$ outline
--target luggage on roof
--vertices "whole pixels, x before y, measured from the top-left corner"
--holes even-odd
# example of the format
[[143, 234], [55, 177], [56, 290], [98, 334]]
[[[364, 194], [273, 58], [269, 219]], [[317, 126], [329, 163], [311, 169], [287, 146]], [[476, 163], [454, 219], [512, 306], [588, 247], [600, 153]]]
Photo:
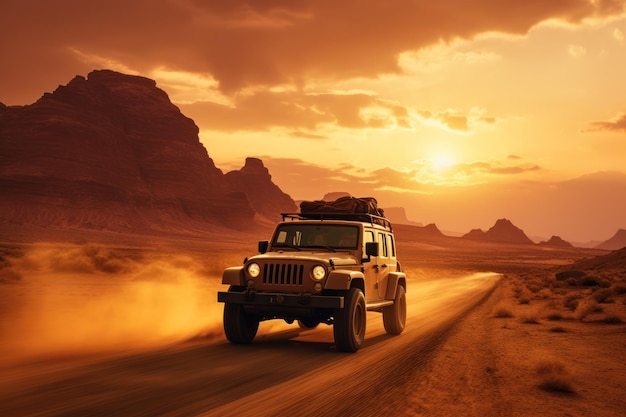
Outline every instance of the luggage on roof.
[[300, 205], [300, 211], [302, 215], [311, 214], [371, 214], [377, 216], [384, 217], [384, 213], [382, 209], [378, 207], [377, 199], [371, 197], [355, 198], [357, 197], [345, 196], [329, 202], [321, 200], [309, 201], [303, 201]]

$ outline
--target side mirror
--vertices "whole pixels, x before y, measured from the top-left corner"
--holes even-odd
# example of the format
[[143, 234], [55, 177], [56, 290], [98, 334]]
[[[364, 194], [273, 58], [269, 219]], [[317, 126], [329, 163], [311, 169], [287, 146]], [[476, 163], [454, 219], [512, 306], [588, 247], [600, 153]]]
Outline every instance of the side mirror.
[[366, 252], [367, 257], [368, 255], [368, 261], [371, 256], [378, 257], [379, 255], [379, 246], [378, 242], [367, 242], [365, 246]]
[[266, 253], [268, 249], [269, 243], [270, 242], [266, 240], [264, 241], [259, 241], [258, 244], [258, 252], [262, 254]]

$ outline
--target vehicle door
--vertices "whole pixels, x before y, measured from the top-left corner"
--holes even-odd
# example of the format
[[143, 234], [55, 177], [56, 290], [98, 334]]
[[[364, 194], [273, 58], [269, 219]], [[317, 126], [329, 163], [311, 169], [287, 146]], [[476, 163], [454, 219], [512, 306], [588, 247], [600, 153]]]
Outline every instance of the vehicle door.
[[376, 242], [376, 232], [370, 229], [364, 229], [363, 240], [363, 271], [365, 278], [365, 296], [367, 302], [377, 301], [379, 296], [378, 283], [378, 272], [379, 268], [378, 263], [378, 257], [371, 256], [369, 262], [365, 253], [365, 247], [367, 242]]
[[377, 269], [378, 295], [381, 299], [385, 298], [387, 287], [389, 273], [390, 273], [395, 264], [392, 266], [392, 251], [394, 250], [393, 237], [391, 234], [381, 231], [377, 231], [377, 240], [379, 243], [379, 256], [377, 260]]

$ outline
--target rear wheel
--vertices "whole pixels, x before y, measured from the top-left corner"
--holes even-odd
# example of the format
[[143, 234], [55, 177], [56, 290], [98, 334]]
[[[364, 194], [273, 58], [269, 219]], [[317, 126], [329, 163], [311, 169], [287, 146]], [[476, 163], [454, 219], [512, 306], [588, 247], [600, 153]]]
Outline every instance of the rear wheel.
[[404, 287], [398, 284], [394, 301], [394, 304], [383, 308], [383, 322], [386, 332], [391, 335], [399, 335], [404, 329], [406, 321], [406, 296]]
[[[224, 331], [227, 338], [231, 343], [238, 344], [247, 344], [253, 341], [256, 335], [259, 325], [259, 320], [256, 316], [245, 313], [243, 305], [239, 304], [225, 303], [223, 318]], [[229, 289], [229, 291], [238, 291], [235, 289]]]
[[366, 323], [366, 310], [365, 299], [362, 291], [357, 288], [351, 288], [347, 294], [345, 301], [344, 309], [339, 309], [335, 311], [334, 325], [333, 327], [335, 343], [339, 350], [347, 352], [356, 352], [361, 346], [365, 337]]

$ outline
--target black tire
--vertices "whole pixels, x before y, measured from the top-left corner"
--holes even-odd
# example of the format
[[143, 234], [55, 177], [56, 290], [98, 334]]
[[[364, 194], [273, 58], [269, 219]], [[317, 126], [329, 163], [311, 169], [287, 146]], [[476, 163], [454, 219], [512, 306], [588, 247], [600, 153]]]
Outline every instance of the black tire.
[[253, 315], [247, 314], [244, 310], [243, 305], [239, 304], [225, 303], [223, 317], [223, 324], [226, 337], [232, 344], [246, 344], [251, 343], [254, 339], [258, 330], [259, 324], [259, 319]]
[[394, 301], [394, 304], [383, 308], [383, 322], [386, 333], [392, 335], [399, 335], [404, 330], [406, 321], [406, 297], [405, 288], [398, 284]]
[[298, 320], [298, 324], [300, 328], [305, 329], [312, 329], [317, 327], [320, 323], [319, 319], [307, 318], [306, 319], [302, 319]]
[[347, 294], [345, 300], [344, 309], [339, 309], [335, 311], [334, 325], [333, 327], [335, 343], [339, 351], [347, 352], [356, 352], [361, 346], [365, 337], [366, 323], [366, 310], [365, 299], [362, 291], [357, 288], [351, 288]]

